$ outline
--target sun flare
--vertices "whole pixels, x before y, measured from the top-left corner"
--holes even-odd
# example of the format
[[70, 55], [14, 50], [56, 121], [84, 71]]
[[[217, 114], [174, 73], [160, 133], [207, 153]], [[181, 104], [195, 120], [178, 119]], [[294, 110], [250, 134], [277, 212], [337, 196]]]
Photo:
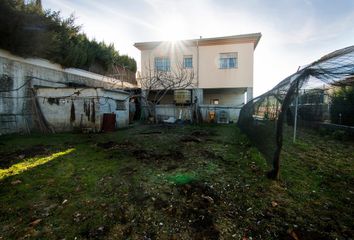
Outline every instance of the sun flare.
[[181, 22], [181, 18], [179, 18], [172, 16], [172, 17], [165, 18], [167, 19], [162, 23], [161, 22], [160, 33], [160, 39], [164, 39], [163, 40], [175, 42], [179, 40], [183, 39], [183, 38], [185, 31], [185, 27], [182, 21]]

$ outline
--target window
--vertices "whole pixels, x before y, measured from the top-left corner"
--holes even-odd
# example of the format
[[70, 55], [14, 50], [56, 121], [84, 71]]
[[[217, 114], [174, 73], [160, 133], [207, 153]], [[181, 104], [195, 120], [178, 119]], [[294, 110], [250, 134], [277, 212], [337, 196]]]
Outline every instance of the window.
[[193, 59], [191, 55], [187, 55], [189, 56], [184, 56], [183, 63], [183, 67], [186, 68], [193, 68]]
[[127, 110], [126, 109], [125, 101], [123, 100], [116, 100], [116, 110], [121, 111]]
[[219, 99], [212, 99], [211, 102], [211, 104], [216, 105], [220, 104], [219, 103]]
[[237, 68], [237, 53], [222, 53], [220, 54], [219, 63], [219, 68], [222, 69]]
[[156, 57], [155, 60], [155, 70], [160, 71], [166, 71], [164, 72], [170, 71], [170, 59], [166, 57]]

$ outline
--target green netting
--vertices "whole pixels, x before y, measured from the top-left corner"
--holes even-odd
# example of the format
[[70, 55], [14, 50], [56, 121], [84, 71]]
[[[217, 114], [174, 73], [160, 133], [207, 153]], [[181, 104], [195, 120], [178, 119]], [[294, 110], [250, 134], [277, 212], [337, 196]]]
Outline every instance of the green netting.
[[301, 68], [295, 73], [286, 78], [272, 89], [258, 97], [251, 100], [241, 109], [238, 125], [250, 138], [261, 151], [269, 162], [273, 164], [273, 168], [272, 177], [278, 177], [280, 151], [282, 146], [283, 138], [283, 132], [295, 132], [294, 128], [304, 127], [317, 128], [323, 126], [334, 127], [346, 131], [353, 130], [350, 126], [354, 126], [354, 46], [350, 46], [333, 52], [308, 65]]

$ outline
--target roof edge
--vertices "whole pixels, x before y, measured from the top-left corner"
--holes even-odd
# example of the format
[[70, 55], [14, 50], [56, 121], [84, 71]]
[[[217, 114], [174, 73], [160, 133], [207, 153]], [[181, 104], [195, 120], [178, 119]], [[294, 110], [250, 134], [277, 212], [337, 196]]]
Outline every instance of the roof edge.
[[[218, 45], [235, 43], [248, 42], [253, 42], [254, 44], [254, 49], [256, 48], [262, 36], [261, 32], [256, 33], [244, 34], [237, 35], [225, 36], [221, 37], [205, 38], [196, 39], [180, 40], [178, 40], [187, 43], [185, 44], [194, 45]], [[171, 41], [151, 41], [149, 42], [140, 42], [134, 43], [134, 47], [138, 48], [140, 50], [147, 50], [152, 49], [163, 43], [173, 42]]]

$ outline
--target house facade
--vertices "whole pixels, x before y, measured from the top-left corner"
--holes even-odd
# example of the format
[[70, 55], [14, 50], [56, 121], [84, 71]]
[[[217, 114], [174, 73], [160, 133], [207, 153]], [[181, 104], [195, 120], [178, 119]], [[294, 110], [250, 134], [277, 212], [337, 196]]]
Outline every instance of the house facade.
[[[174, 42], [142, 42], [136, 43], [133, 45], [141, 51], [141, 76], [143, 77], [150, 73], [152, 68], [158, 71], [176, 71], [176, 68], [191, 69], [194, 73], [194, 81], [193, 85], [188, 87], [192, 92], [192, 102], [197, 104], [204, 121], [210, 119], [210, 113], [214, 111], [214, 114], [220, 110], [226, 111], [231, 121], [236, 121], [241, 107], [250, 99], [253, 97], [253, 81], [254, 51], [261, 37], [261, 33], [253, 33], [251, 34], [238, 35], [223, 37], [194, 39]], [[167, 105], [173, 106], [174, 95], [173, 90], [159, 102], [159, 108], [168, 109]], [[169, 116], [174, 111], [169, 110]]]

